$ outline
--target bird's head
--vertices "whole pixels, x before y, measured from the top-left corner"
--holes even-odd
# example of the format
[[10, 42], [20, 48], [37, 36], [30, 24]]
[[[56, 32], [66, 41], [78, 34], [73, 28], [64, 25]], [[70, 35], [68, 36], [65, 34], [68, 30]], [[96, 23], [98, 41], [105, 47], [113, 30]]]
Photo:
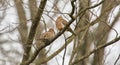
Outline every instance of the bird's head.
[[56, 19], [63, 19], [62, 16], [60, 16]]
[[55, 32], [53, 28], [51, 28], [50, 27], [49, 32], [53, 32], [55, 35]]

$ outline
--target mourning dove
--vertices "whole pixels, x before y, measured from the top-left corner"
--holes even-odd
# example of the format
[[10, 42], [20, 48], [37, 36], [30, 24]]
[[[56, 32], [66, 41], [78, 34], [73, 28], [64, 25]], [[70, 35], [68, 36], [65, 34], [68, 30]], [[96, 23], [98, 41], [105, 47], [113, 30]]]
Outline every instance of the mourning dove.
[[36, 44], [35, 44], [38, 49], [42, 44], [43, 46], [45, 42], [46, 43], [53, 39], [55, 35], [55, 33], [53, 29], [51, 28], [46, 32], [42, 33], [40, 37], [36, 40]]
[[42, 34], [41, 33], [40, 39], [43, 40], [47, 40], [50, 41], [53, 37], [54, 39], [55, 33], [54, 31], [51, 27], [48, 31]]
[[[56, 26], [59, 31], [61, 31], [68, 23], [66, 20], [61, 17], [63, 16], [59, 16], [56, 20]], [[76, 35], [73, 30], [69, 27], [67, 30], [68, 31], [69, 31], [76, 36]]]

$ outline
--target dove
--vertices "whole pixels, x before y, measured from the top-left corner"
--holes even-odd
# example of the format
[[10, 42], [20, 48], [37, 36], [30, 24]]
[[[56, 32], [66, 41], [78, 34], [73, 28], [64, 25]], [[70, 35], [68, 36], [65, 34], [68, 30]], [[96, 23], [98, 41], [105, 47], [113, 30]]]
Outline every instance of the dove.
[[[62, 16], [59, 16], [56, 20], [56, 26], [59, 31], [60, 31], [69, 23], [64, 19], [62, 17]], [[67, 31], [69, 31], [76, 36], [76, 35], [73, 30], [69, 27], [68, 27]]]
[[50, 28], [49, 30], [41, 34], [39, 38], [36, 40], [36, 44], [35, 44], [38, 49], [42, 44], [43, 46], [45, 42], [45, 44], [54, 38], [55, 34], [54, 29]]

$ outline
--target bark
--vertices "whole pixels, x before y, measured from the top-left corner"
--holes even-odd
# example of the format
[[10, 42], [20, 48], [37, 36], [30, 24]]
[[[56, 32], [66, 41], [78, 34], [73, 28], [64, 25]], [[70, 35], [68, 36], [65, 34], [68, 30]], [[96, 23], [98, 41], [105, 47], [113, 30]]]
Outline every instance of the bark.
[[22, 0], [14, 0], [14, 1], [16, 8], [19, 19], [19, 24], [18, 29], [21, 39], [22, 43], [25, 44], [27, 38], [28, 32], [27, 25], [27, 21], [24, 9], [22, 5]]
[[[22, 42], [23, 47], [24, 51], [26, 49], [25, 46], [26, 41], [28, 33], [27, 23], [27, 19], [26, 18], [24, 9], [22, 5], [22, 0], [14, 0], [14, 1], [16, 8], [19, 19], [19, 24], [18, 29], [20, 36], [21, 41], [20, 39], [21, 43]], [[23, 62], [29, 58], [27, 57], [26, 57], [21, 61]], [[24, 55], [25, 55], [25, 54], [24, 53]], [[29, 57], [29, 54], [28, 55]]]
[[[108, 21], [107, 22], [109, 15], [111, 11], [116, 5], [115, 3], [117, 3], [115, 1], [111, 0], [111, 1], [109, 4], [107, 0], [102, 4], [102, 5], [101, 14], [102, 16], [99, 21], [100, 21], [99, 25], [96, 30], [95, 35], [95, 47], [97, 47], [102, 44], [106, 43], [108, 38], [108, 35], [112, 27], [110, 26], [109, 28]], [[94, 57], [94, 59], [92, 65], [103, 65], [104, 63], [104, 50], [106, 49], [103, 48], [95, 52]]]
[[21, 64], [22, 65], [28, 65], [34, 61], [34, 59], [30, 61], [29, 60], [30, 54], [29, 56], [31, 49], [31, 47], [33, 43], [33, 41], [37, 28], [38, 25], [40, 20], [43, 13], [43, 11], [45, 7], [47, 0], [41, 0], [39, 7], [34, 19], [32, 20], [32, 24], [30, 30], [27, 40], [25, 44], [25, 46], [23, 58]]
[[[75, 58], [76, 57], [75, 59], [79, 59], [77, 58], [80, 57], [87, 53], [89, 51], [88, 47], [89, 48], [87, 41], [90, 42], [86, 39], [89, 39], [87, 37], [89, 33], [88, 30], [88, 28], [85, 28], [87, 29], [77, 34], [79, 35], [78, 38], [77, 49], [76, 54]], [[79, 26], [76, 28], [80, 29], [80, 28], [85, 26], [85, 25], [89, 24], [89, 14], [87, 10], [86, 12], [80, 20], [79, 18], [79, 21], [77, 22], [79, 22], [77, 26]], [[89, 0], [80, 0], [79, 5], [79, 12], [88, 7], [89, 7], [89, 2], [90, 4]], [[87, 65], [88, 61], [88, 59], [86, 59], [76, 64], [77, 65]]]

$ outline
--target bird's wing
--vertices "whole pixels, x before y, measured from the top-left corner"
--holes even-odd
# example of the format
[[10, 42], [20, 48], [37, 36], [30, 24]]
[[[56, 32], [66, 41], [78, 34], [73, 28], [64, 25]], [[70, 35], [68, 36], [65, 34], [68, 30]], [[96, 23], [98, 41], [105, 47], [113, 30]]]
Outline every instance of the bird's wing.
[[63, 19], [62, 22], [63, 25], [67, 25], [69, 23], [67, 21]]

